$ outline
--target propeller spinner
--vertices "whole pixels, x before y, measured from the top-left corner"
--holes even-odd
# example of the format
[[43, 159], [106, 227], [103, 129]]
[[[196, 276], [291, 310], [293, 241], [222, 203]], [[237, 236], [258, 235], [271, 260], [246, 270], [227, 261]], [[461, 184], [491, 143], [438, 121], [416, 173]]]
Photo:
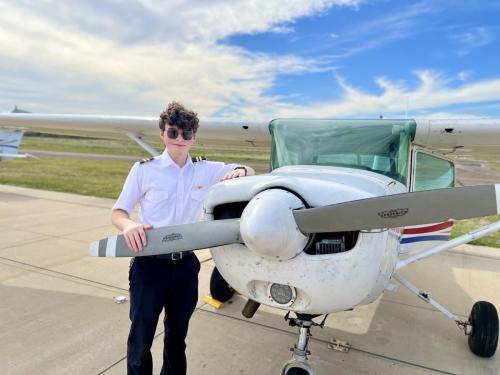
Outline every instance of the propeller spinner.
[[293, 214], [294, 210], [301, 209], [305, 207], [302, 201], [294, 194], [288, 191], [281, 189], [271, 189], [261, 192], [253, 197], [242, 213], [240, 230], [243, 241], [249, 249], [262, 257], [281, 261], [293, 258], [301, 252], [307, 244], [308, 238], [299, 229], [296, 224]]

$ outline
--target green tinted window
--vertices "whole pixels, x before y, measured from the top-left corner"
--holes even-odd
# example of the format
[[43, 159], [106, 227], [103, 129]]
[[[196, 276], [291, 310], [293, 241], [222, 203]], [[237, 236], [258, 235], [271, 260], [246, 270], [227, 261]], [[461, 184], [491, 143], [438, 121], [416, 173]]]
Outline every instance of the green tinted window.
[[369, 170], [386, 175], [406, 184], [408, 172], [408, 164], [410, 144], [414, 137], [416, 126], [414, 120], [331, 120], [281, 119], [270, 122], [270, 131], [273, 137], [271, 157], [271, 169], [289, 165], [322, 165], [337, 166]]
[[415, 182], [414, 191], [429, 190], [450, 187], [454, 187], [454, 167], [452, 163], [448, 161], [426, 153], [418, 152], [416, 159]]

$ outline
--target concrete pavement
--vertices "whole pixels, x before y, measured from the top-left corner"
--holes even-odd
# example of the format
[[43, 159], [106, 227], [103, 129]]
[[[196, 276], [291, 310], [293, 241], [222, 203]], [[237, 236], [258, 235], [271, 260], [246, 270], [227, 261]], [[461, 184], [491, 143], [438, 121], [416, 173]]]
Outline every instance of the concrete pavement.
[[[0, 374], [125, 374], [126, 340], [129, 326], [128, 315], [129, 303], [117, 304], [113, 299], [118, 296], [128, 296], [128, 259], [109, 259], [88, 257], [88, 246], [91, 241], [116, 233], [109, 221], [111, 200], [0, 185]], [[347, 312], [329, 316], [325, 329], [314, 328], [310, 345], [310, 361], [319, 374], [500, 374], [500, 353], [488, 360], [477, 357], [468, 350], [466, 337], [449, 320], [403, 288], [395, 292], [388, 292], [373, 304]], [[209, 290], [208, 283], [213, 266], [208, 250], [199, 253], [202, 263], [198, 309], [194, 313], [188, 339], [188, 374], [279, 374], [282, 364], [290, 358], [289, 348], [296, 341], [296, 330], [286, 325], [280, 310], [262, 307], [251, 321], [243, 318], [240, 312], [245, 300], [237, 295], [218, 312], [200, 300]], [[423, 289], [431, 291], [434, 298], [457, 314], [467, 317], [474, 300], [489, 300], [500, 308], [500, 249], [463, 246], [458, 249], [417, 263], [404, 270], [403, 275]], [[160, 323], [153, 347], [155, 373], [159, 372], [162, 346], [162, 327]], [[347, 354], [328, 349], [328, 342], [333, 338], [348, 341], [353, 347]]]

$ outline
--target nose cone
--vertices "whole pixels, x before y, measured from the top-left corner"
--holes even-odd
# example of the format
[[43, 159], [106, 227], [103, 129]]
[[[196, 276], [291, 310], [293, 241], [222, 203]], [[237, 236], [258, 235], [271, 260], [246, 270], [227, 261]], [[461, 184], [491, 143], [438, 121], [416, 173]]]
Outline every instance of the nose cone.
[[282, 189], [270, 189], [257, 194], [249, 203], [244, 210], [241, 217], [240, 232], [245, 245], [252, 251], [265, 258], [282, 261], [293, 258], [301, 252], [307, 244], [308, 238], [301, 233], [296, 224], [292, 211], [295, 209], [305, 208], [303, 202], [294, 194]]

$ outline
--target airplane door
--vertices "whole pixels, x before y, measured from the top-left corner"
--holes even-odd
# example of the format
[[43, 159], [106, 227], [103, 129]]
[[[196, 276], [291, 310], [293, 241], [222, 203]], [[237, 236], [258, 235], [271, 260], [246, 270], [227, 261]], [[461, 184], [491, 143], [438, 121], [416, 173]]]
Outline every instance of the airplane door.
[[455, 167], [453, 162], [441, 156], [416, 147], [412, 151], [412, 168], [410, 180], [410, 191], [418, 191], [445, 188], [455, 186]]
[[[410, 191], [419, 191], [446, 188], [455, 186], [455, 167], [452, 161], [419, 147], [413, 147], [411, 159]], [[448, 240], [452, 229], [453, 223], [452, 219], [447, 221], [422, 225], [406, 227], [403, 232], [400, 242], [401, 243], [400, 252], [402, 254], [412, 253], [413, 254]]]

